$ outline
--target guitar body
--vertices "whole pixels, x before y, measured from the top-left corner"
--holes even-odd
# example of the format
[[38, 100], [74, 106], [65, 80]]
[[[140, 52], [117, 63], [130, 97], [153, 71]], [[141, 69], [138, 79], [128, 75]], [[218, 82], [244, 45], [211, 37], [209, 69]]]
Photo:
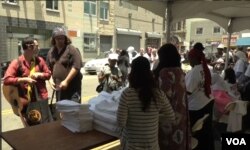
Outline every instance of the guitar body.
[[5, 98], [11, 106], [14, 113], [15, 114], [18, 116], [20, 115], [18, 114], [22, 111], [23, 107], [23, 106], [25, 102], [25, 101], [29, 102], [26, 100], [21, 100], [24, 98], [20, 98], [18, 92], [18, 88], [16, 86], [8, 85], [3, 85], [2, 90], [3, 90], [3, 94]]

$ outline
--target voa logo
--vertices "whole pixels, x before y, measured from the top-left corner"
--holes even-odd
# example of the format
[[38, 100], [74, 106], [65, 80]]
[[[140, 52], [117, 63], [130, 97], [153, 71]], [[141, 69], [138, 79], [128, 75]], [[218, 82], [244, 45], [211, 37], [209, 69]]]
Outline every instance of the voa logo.
[[226, 138], [227, 145], [246, 145], [245, 139], [243, 138]]

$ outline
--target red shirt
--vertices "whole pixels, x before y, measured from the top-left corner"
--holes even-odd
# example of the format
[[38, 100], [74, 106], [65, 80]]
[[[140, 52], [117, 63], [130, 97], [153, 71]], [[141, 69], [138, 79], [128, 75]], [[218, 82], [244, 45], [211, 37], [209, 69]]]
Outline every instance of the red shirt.
[[[29, 62], [26, 59], [25, 61], [24, 55], [20, 55], [22, 56], [19, 56], [18, 60], [16, 59], [11, 62], [5, 74], [4, 79], [4, 85], [16, 85], [18, 84], [17, 80], [21, 77], [27, 77], [29, 76], [31, 67]], [[41, 57], [37, 57], [36, 59], [35, 72], [42, 72], [43, 74], [43, 78], [41, 78], [37, 79], [36, 85], [38, 92], [39, 96], [43, 99], [48, 99], [48, 92], [46, 88], [46, 85], [45, 80], [46, 80], [50, 79], [51, 75], [51, 72], [47, 66], [45, 62]], [[23, 95], [19, 95], [19, 96], [24, 98], [27, 99], [27, 95], [28, 83], [21, 83], [20, 85], [23, 93]], [[18, 75], [18, 70], [21, 70], [21, 75]], [[19, 68], [20, 66], [21, 68], [21, 69]]]

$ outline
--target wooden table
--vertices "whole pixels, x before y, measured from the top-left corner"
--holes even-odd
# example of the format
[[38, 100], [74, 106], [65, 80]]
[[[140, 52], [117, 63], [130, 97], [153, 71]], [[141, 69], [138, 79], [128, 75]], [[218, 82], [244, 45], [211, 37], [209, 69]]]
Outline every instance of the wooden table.
[[12, 147], [16, 150], [83, 150], [93, 148], [115, 140], [118, 138], [94, 130], [83, 133], [73, 133], [61, 125], [59, 121], [49, 123], [35, 126], [4, 132], [1, 135], [4, 140]]

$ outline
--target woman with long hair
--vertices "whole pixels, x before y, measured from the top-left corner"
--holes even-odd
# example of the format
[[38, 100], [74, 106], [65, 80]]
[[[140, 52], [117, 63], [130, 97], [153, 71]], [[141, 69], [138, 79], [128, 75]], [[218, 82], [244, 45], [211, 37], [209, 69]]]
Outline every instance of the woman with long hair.
[[168, 121], [173, 122], [175, 118], [172, 108], [168, 100], [165, 95], [160, 89], [156, 88], [152, 73], [150, 70], [150, 64], [146, 57], [138, 56], [132, 63], [131, 68], [131, 72], [129, 75], [129, 87], [124, 90], [121, 96], [117, 116], [117, 121], [119, 126], [122, 127], [121, 142], [121, 146], [123, 150], [143, 149], [152, 150], [159, 150], [158, 137], [158, 132], [159, 116], [161, 112]]
[[183, 71], [181, 68], [181, 58], [178, 52], [176, 47], [172, 44], [164, 44], [158, 51], [159, 63], [157, 67], [154, 71], [155, 79], [159, 82], [159, 86], [164, 92], [171, 104], [175, 113], [177, 118], [178, 118], [176, 124], [169, 124], [165, 119], [160, 119], [159, 134], [159, 142], [161, 150], [190, 150], [190, 143], [191, 135], [189, 123], [189, 119], [188, 110], [186, 90], [185, 83], [185, 76]]

